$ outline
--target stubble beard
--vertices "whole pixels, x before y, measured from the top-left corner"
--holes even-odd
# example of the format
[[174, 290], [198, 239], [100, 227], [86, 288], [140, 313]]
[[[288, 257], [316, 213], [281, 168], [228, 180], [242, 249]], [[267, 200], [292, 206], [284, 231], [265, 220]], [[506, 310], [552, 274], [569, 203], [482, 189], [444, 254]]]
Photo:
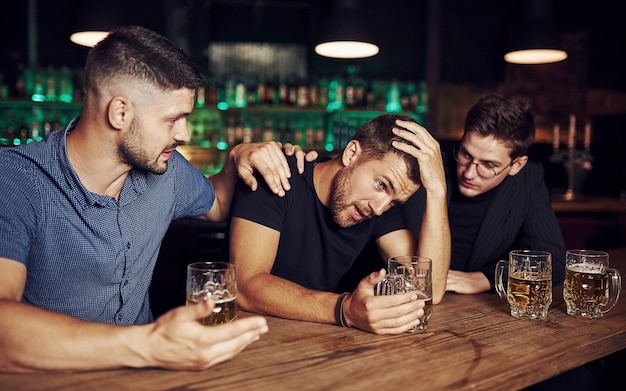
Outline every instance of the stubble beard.
[[121, 162], [144, 171], [159, 175], [165, 173], [167, 169], [167, 161], [163, 164], [159, 164], [158, 158], [152, 161], [144, 149], [143, 151], [142, 146], [147, 144], [139, 131], [141, 124], [138, 118], [135, 117], [131, 122], [128, 134], [128, 136], [124, 138], [123, 142], [118, 148], [118, 155]]
[[346, 199], [347, 199], [348, 181], [350, 176], [354, 169], [350, 166], [339, 171], [335, 177], [334, 177], [331, 189], [331, 196], [329, 208], [330, 208], [331, 214], [336, 224], [343, 228], [347, 228], [357, 224], [358, 223], [349, 217], [343, 217], [342, 212], [348, 209], [349, 205]]

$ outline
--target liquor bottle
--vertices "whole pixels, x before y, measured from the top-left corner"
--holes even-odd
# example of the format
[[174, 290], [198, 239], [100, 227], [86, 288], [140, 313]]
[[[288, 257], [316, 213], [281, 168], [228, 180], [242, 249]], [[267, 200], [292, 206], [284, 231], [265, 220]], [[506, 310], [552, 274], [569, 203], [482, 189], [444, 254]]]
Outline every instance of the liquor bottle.
[[317, 80], [318, 92], [318, 102], [317, 106], [320, 107], [326, 108], [328, 104], [328, 81], [324, 78]]
[[352, 75], [346, 80], [345, 87], [345, 106], [349, 108], [352, 108], [356, 106], [355, 87], [355, 83], [354, 76]]
[[309, 99], [309, 105], [312, 107], [317, 107], [319, 103], [319, 100], [318, 87], [316, 83], [310, 80], [308, 90], [309, 96], [308, 101]]
[[242, 142], [247, 143], [248, 143], [252, 142], [253, 134], [252, 127], [250, 119], [248, 115], [244, 115], [242, 118], [243, 126], [243, 135]]
[[206, 89], [206, 102], [209, 107], [215, 107], [218, 101], [218, 90], [217, 81], [215, 77], [210, 77], [207, 82]]
[[315, 120], [315, 139], [314, 144], [316, 148], [324, 148], [326, 139], [326, 134], [324, 128], [324, 120], [322, 116], [317, 116]]
[[277, 77], [276, 83], [277, 87], [278, 105], [285, 106], [289, 105], [288, 104], [288, 84], [285, 77]]
[[45, 91], [45, 101], [52, 102], [57, 101], [57, 73], [51, 66], [44, 75], [46, 84]]
[[287, 85], [287, 105], [290, 106], [296, 106], [297, 104], [297, 100], [298, 94], [297, 90], [298, 88], [298, 84], [296, 80], [292, 77], [293, 78], [289, 78]]
[[74, 89], [73, 82], [73, 75], [70, 69], [66, 66], [63, 66], [60, 72], [59, 101], [66, 103], [71, 103], [73, 99], [73, 93]]
[[246, 107], [247, 103], [247, 88], [242, 80], [235, 81], [234, 92], [234, 97], [233, 101], [234, 107], [238, 108], [242, 108]]
[[262, 132], [262, 141], [270, 141], [274, 140], [273, 123], [272, 119], [271, 117], [267, 117], [264, 122], [264, 124]]
[[231, 78], [229, 76], [225, 82], [224, 86], [225, 94], [225, 101], [227, 105], [227, 107], [235, 107], [235, 81]]
[[330, 112], [344, 108], [344, 83], [342, 79], [338, 77], [331, 79], [329, 84], [328, 91], [328, 98], [327, 111]]
[[367, 87], [367, 82], [361, 77], [357, 77], [355, 81], [355, 106], [361, 108], [365, 107], [366, 103], [366, 99], [365, 95]]
[[304, 80], [300, 80], [300, 81], [296, 83], [297, 94], [296, 99], [296, 106], [301, 108], [305, 108], [309, 106], [310, 102], [309, 101], [309, 87], [308, 83]]
[[315, 132], [313, 120], [310, 116], [305, 120], [305, 128], [304, 132], [305, 134], [304, 147], [309, 148], [313, 148], [315, 145]]
[[266, 93], [265, 100], [264, 104], [267, 106], [274, 106], [276, 105], [276, 101], [278, 101], [280, 92], [280, 87], [277, 81], [268, 81], [266, 85]]
[[396, 80], [392, 80], [389, 85], [387, 89], [385, 110], [390, 113], [397, 113], [402, 111], [402, 108], [400, 100], [400, 96], [401, 94], [400, 89], [400, 85]]
[[419, 100], [417, 108], [417, 112], [421, 114], [426, 113], [428, 110], [428, 92], [427, 85], [425, 81], [421, 81], [419, 85]]
[[206, 104], [206, 92], [205, 86], [201, 86], [196, 90], [195, 101], [195, 107], [200, 108], [204, 107]]

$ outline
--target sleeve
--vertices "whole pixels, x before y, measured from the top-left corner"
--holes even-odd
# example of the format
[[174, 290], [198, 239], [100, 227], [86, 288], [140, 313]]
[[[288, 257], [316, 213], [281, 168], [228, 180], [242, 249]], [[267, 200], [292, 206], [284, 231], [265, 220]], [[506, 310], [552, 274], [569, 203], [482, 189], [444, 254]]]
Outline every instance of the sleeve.
[[552, 254], [553, 285], [557, 286], [563, 283], [565, 271], [565, 247], [563, 237], [554, 211], [552, 207], [552, 202], [544, 178], [544, 172], [542, 166], [538, 165], [541, 174], [536, 176], [537, 180], [533, 189], [534, 197], [531, 197], [531, 201], [528, 212], [522, 226], [522, 240], [525, 247], [538, 250], [547, 251]]
[[[291, 198], [295, 196], [296, 189], [292, 185], [292, 189], [287, 192], [284, 197], [279, 197], [272, 192], [265, 181], [259, 173], [254, 173], [259, 185], [255, 192], [240, 179], [237, 184], [231, 208], [231, 217], [238, 217], [249, 220], [279, 231], [282, 229], [286, 215], [286, 208]], [[295, 165], [291, 165], [292, 160], [288, 159], [292, 172], [297, 172]], [[312, 167], [307, 167], [306, 170], [312, 170]]]
[[206, 214], [212, 206], [215, 199], [215, 194], [213, 185], [209, 180], [178, 152], [174, 151], [173, 157], [168, 163], [173, 172], [175, 183], [175, 206], [173, 219], [191, 216], [200, 216]]

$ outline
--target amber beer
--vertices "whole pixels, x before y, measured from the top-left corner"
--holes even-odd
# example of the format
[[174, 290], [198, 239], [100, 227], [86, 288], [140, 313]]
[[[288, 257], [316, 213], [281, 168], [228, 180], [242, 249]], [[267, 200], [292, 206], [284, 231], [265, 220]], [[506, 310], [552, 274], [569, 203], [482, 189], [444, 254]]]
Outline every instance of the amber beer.
[[[499, 260], [496, 265], [495, 272], [495, 289], [500, 298], [509, 303], [510, 313], [513, 317], [546, 320], [549, 307], [552, 302], [552, 273], [551, 254], [545, 251], [527, 250], [511, 250], [509, 254], [509, 260]], [[505, 271], [509, 271], [505, 282]]]
[[551, 277], [538, 273], [516, 272], [509, 275], [508, 279], [507, 298], [511, 308], [511, 314], [516, 317], [545, 318], [552, 300], [552, 286]]
[[608, 303], [609, 295], [609, 279], [608, 274], [597, 271], [585, 264], [573, 264], [566, 267], [566, 272], [564, 288], [564, 297], [567, 307], [567, 313], [571, 315], [590, 318], [602, 317], [601, 308]]
[[[237, 312], [236, 299], [237, 298], [233, 297], [215, 301], [215, 306], [213, 309], [212, 314], [200, 320], [201, 324], [209, 326], [217, 325], [227, 323], [234, 321], [237, 317]], [[195, 304], [201, 301], [194, 301], [188, 300], [186, 305]]]
[[188, 265], [187, 269], [186, 304], [191, 305], [210, 299], [215, 303], [212, 313], [199, 321], [204, 325], [216, 325], [231, 322], [236, 319], [237, 313], [236, 299], [237, 295], [236, 274], [235, 266], [227, 262], [197, 262]]
[[609, 254], [603, 251], [578, 249], [566, 251], [566, 273], [563, 291], [563, 295], [567, 310], [567, 314], [578, 318], [599, 319], [615, 305], [618, 299], [621, 287], [621, 276], [618, 270], [609, 267]]

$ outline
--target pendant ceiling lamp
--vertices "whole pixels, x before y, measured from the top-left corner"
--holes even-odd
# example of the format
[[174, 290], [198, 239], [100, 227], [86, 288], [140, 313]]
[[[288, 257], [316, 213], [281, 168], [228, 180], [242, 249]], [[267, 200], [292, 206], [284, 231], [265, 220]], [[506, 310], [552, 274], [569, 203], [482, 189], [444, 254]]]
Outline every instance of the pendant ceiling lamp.
[[516, 64], [542, 64], [558, 62], [565, 60], [568, 56], [566, 51], [562, 48], [559, 31], [552, 17], [552, 5], [550, 0], [531, 0], [525, 3], [525, 16], [522, 22], [512, 28], [507, 52], [504, 56], [505, 61]]
[[330, 15], [326, 21], [315, 46], [315, 52], [319, 55], [332, 58], [343, 58], [347, 59], [371, 57], [379, 53], [379, 48], [374, 42], [371, 36], [360, 0], [338, 0], [333, 2], [333, 7]]
[[107, 36], [110, 31], [115, 28], [126, 24], [126, 17], [123, 13], [125, 8], [122, 6], [121, 1], [110, 1], [84, 1], [77, 14], [77, 20], [75, 24], [74, 32], [70, 35], [70, 40], [76, 44], [83, 46], [92, 47]]

